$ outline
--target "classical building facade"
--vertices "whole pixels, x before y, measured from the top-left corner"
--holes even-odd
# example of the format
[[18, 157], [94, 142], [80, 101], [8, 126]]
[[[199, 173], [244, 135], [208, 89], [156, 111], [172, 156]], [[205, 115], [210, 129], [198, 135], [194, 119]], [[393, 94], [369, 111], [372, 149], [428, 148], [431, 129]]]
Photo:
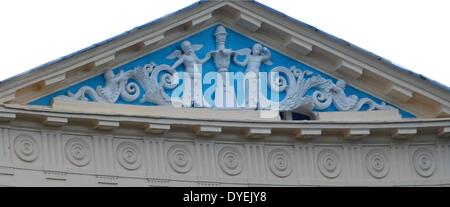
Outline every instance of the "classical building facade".
[[393, 64], [389, 61], [254, 1], [201, 1], [175, 13], [134, 29], [123, 34], [1, 82], [0, 89], [0, 186], [446, 186], [450, 185], [450, 88]]

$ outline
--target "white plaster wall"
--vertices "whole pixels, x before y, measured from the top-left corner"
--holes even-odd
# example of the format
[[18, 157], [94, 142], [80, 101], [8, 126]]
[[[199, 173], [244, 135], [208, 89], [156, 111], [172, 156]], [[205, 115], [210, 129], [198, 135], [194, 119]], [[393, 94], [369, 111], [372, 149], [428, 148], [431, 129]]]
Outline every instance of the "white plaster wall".
[[422, 135], [406, 140], [378, 139], [386, 141], [376, 142], [363, 141], [377, 139], [376, 137], [354, 141], [344, 141], [340, 139], [325, 142], [320, 139], [306, 141], [285, 139], [279, 142], [274, 139], [242, 139], [196, 138], [191, 134], [180, 134], [185, 138], [173, 138], [170, 134], [139, 137], [116, 135], [112, 133], [71, 133], [58, 130], [38, 130], [5, 127], [0, 129], [0, 186], [273, 186], [426, 186], [442, 186], [450, 184], [450, 141], [445, 139], [436, 139], [430, 135]]

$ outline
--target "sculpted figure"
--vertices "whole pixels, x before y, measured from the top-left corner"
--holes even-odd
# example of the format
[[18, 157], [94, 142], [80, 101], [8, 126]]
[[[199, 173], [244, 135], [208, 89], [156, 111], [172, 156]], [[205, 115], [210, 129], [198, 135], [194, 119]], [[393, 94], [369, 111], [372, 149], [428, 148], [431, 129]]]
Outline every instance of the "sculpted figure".
[[88, 86], [83, 86], [74, 94], [69, 91], [67, 96], [62, 95], [54, 98], [58, 99], [69, 100], [81, 100], [86, 101], [89, 99], [85, 96], [88, 95], [94, 102], [109, 103], [114, 103], [121, 97], [123, 100], [131, 102], [137, 99], [140, 93], [140, 90], [137, 84], [132, 82], [128, 83], [127, 82], [129, 78], [129, 74], [122, 71], [116, 76], [112, 70], [109, 70], [104, 73], [105, 82], [106, 80], [105, 86], [97, 86], [95, 90]]
[[211, 53], [209, 53], [202, 59], [198, 58], [195, 52], [199, 50], [204, 46], [200, 45], [194, 45], [187, 41], [183, 41], [181, 44], [182, 51], [176, 50], [166, 58], [169, 59], [178, 59], [171, 67], [172, 73], [174, 73], [177, 67], [184, 63], [185, 71], [189, 76], [184, 82], [183, 99], [184, 99], [183, 104], [184, 107], [192, 107], [193, 104], [196, 107], [202, 107], [202, 92], [201, 73], [199, 65], [201, 65], [209, 60], [211, 56]]
[[[259, 86], [258, 81], [261, 64], [263, 63], [267, 65], [272, 65], [271, 58], [271, 53], [269, 49], [257, 43], [253, 45], [252, 50], [247, 48], [236, 51], [233, 60], [234, 63], [242, 67], [246, 67], [245, 75], [246, 81], [246, 106], [250, 109], [254, 109], [258, 108], [259, 98], [260, 95], [258, 90]], [[238, 56], [245, 56], [245, 59], [242, 61], [238, 61]]]
[[332, 90], [334, 93], [333, 99], [333, 103], [336, 108], [341, 111], [358, 111], [365, 105], [367, 105], [369, 111], [374, 110], [391, 110], [395, 109], [391, 106], [385, 104], [387, 103], [382, 102], [379, 104], [374, 101], [371, 99], [367, 98], [363, 98], [359, 99], [356, 95], [352, 95], [348, 96], [345, 93], [346, 82], [343, 80], [339, 79], [336, 83]]
[[[233, 62], [238, 65], [242, 67], [246, 67], [246, 73], [251, 72], [258, 74], [260, 70], [261, 64], [263, 63], [267, 65], [272, 65], [272, 63], [270, 59], [271, 57], [271, 53], [269, 49], [265, 47], [262, 47], [262, 45], [257, 43], [253, 45], [252, 50], [251, 50], [247, 48], [236, 51], [236, 54], [233, 59]], [[247, 57], [242, 61], [240, 61], [236, 58], [243, 55]]]
[[233, 84], [231, 84], [229, 79], [230, 77], [228, 73], [229, 69], [230, 60], [233, 53], [232, 49], [226, 49], [225, 45], [227, 38], [227, 32], [224, 26], [218, 26], [215, 32], [216, 50], [211, 52], [214, 58], [214, 62], [218, 73], [217, 76], [217, 81], [215, 93], [215, 106], [219, 108], [224, 107], [234, 107], [235, 101], [235, 95], [234, 91]]
[[202, 45], [193, 45], [188, 41], [184, 41], [181, 43], [181, 47], [182, 51], [178, 50], [176, 50], [167, 57], [167, 59], [173, 59], [177, 58], [178, 60], [170, 67], [174, 70], [182, 64], [184, 64], [186, 72], [190, 75], [194, 73], [196, 68], [195, 68], [197, 64], [202, 64], [206, 62], [210, 59], [211, 55], [211, 53], [207, 54], [204, 59], [199, 59], [196, 54], [195, 52], [199, 50], [204, 46]]
[[120, 95], [120, 86], [121, 82], [125, 79], [125, 75], [123, 71], [119, 72], [121, 73], [117, 75], [114, 74], [112, 70], [109, 70], [104, 73], [104, 77], [106, 81], [105, 87], [97, 86], [96, 91], [100, 97], [101, 97], [107, 100], [107, 102], [113, 103], [116, 102]]
[[351, 110], [354, 106], [356, 106], [358, 102], [358, 97], [355, 95], [346, 96], [345, 91], [346, 84], [344, 80], [338, 79], [334, 87], [331, 89], [334, 94], [333, 99], [334, 104], [339, 110], [343, 111], [347, 111]]
[[230, 61], [231, 56], [233, 52], [231, 49], [229, 49], [225, 48], [225, 43], [227, 38], [227, 34], [226, 29], [222, 26], [218, 26], [215, 33], [216, 41], [216, 50], [211, 52], [213, 57], [214, 57], [214, 61], [218, 72], [228, 72], [228, 69]]
[[382, 102], [379, 104], [373, 100], [369, 98], [365, 97], [360, 99], [358, 96], [354, 95], [347, 96], [345, 92], [346, 83], [343, 79], [338, 79], [334, 85], [329, 79], [325, 84], [320, 84], [318, 87], [320, 90], [314, 92], [312, 96], [314, 103], [315, 108], [320, 110], [328, 108], [332, 103], [338, 111], [359, 111], [363, 106], [367, 106], [367, 111], [376, 110], [390, 110], [395, 109], [391, 106], [385, 104], [387, 103]]

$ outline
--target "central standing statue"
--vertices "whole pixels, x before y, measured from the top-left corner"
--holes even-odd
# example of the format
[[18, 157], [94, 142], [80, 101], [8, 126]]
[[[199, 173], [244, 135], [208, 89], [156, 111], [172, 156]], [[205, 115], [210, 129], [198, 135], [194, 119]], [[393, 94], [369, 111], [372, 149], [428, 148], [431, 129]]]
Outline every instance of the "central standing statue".
[[230, 49], [225, 48], [225, 43], [227, 38], [227, 34], [226, 29], [222, 26], [218, 26], [215, 33], [216, 41], [216, 50], [212, 52], [212, 56], [213, 54], [215, 64], [218, 72], [220, 73], [224, 72], [228, 72], [229, 63], [230, 63], [231, 56], [234, 52]]
[[220, 108], [223, 107], [234, 107], [235, 103], [234, 85], [230, 83], [228, 72], [231, 57], [233, 54], [233, 50], [225, 48], [225, 44], [227, 37], [227, 33], [225, 27], [221, 26], [218, 26], [215, 32], [216, 46], [216, 50], [210, 54], [214, 57], [214, 61], [218, 72], [217, 77], [217, 84], [215, 92], [215, 106]]

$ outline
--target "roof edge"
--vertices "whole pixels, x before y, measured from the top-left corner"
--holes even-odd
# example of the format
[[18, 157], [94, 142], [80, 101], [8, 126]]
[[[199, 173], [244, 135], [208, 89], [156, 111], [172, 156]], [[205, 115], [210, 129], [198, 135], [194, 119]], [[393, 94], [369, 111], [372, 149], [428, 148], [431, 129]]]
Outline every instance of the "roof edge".
[[394, 63], [391, 61], [365, 49], [358, 46], [324, 31], [319, 29], [318, 28], [304, 22], [298, 20], [292, 17], [270, 7], [259, 2], [254, 0], [249, 1], [255, 4], [255, 5], [271, 11], [287, 19], [292, 22], [301, 26], [311, 31], [316, 32], [322, 35], [332, 41], [343, 46], [351, 48], [372, 58], [385, 64], [394, 69], [407, 74], [415, 76], [415, 77], [426, 81], [434, 86], [438, 87], [450, 93], [450, 86], [445, 85], [439, 82], [420, 74]]
[[6, 83], [12, 80], [21, 76], [41, 69], [58, 63], [89, 51], [96, 48], [104, 45], [113, 41], [121, 38], [155, 24], [160, 22], [168, 18], [175, 16], [180, 13], [196, 8], [199, 5], [204, 4], [207, 0], [201, 0], [188, 6], [174, 12], [167, 14], [166, 15], [151, 21], [140, 26], [135, 27], [132, 29], [119, 34], [113, 37], [94, 44], [85, 48], [53, 60], [25, 71], [1, 81], [0, 82], [0, 87]]

